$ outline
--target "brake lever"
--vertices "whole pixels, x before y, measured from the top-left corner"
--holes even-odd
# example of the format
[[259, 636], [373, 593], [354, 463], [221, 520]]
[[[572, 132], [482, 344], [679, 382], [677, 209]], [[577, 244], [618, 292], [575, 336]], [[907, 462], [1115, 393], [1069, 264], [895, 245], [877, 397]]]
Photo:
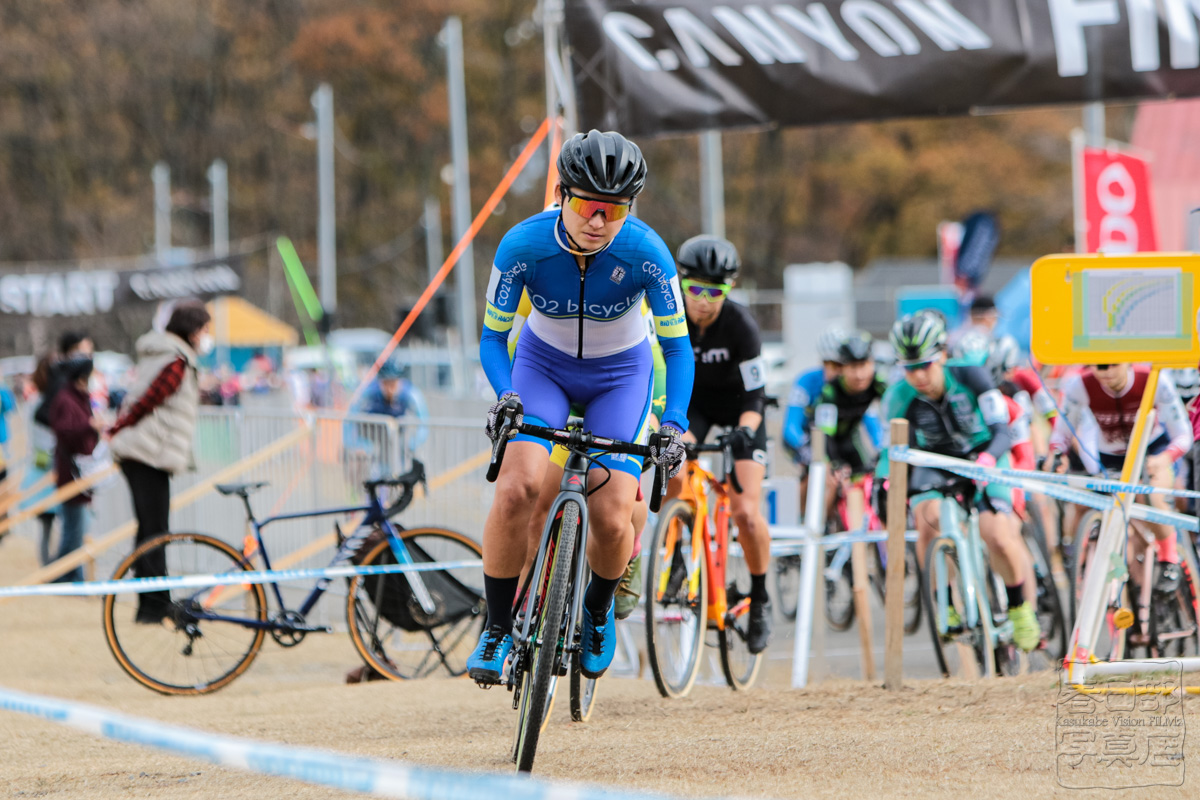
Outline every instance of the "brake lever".
[[737, 477], [735, 463], [733, 459], [732, 448], [731, 444], [727, 441], [723, 441], [722, 446], [722, 455], [727, 476], [734, 490], [738, 494], [742, 494], [743, 490]]

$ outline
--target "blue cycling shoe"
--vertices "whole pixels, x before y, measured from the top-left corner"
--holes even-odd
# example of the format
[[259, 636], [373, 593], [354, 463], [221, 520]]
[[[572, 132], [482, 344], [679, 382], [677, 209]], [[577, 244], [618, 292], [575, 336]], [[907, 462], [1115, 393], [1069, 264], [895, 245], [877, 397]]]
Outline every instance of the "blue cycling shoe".
[[467, 669], [470, 678], [482, 686], [488, 686], [500, 683], [504, 668], [504, 664], [512, 649], [513, 643], [511, 635], [501, 628], [490, 628], [484, 631], [477, 646], [467, 660]]
[[616, 636], [614, 610], [614, 605], [611, 601], [604, 615], [596, 615], [584, 608], [581, 641], [580, 667], [584, 678], [595, 679], [601, 677], [611, 664], [615, 654], [615, 644]]

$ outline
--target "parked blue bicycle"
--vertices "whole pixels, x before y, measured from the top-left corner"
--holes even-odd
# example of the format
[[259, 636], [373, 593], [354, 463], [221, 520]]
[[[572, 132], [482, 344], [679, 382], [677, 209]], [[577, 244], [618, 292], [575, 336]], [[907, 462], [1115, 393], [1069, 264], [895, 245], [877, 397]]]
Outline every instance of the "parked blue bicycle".
[[[167, 695], [196, 695], [217, 691], [245, 672], [259, 652], [268, 633], [282, 647], [295, 647], [310, 633], [333, 631], [307, 619], [332, 580], [321, 578], [297, 608], [289, 608], [278, 584], [244, 584], [105, 596], [103, 613], [106, 638], [117, 663], [140, 684]], [[242, 498], [253, 535], [248, 555], [221, 539], [201, 533], [167, 533], [143, 543], [115, 569], [113, 580], [155, 575], [216, 575], [272, 568], [262, 529], [279, 521], [362, 513], [366, 515], [350, 537], [339, 536], [339, 546], [329, 566], [467, 562], [479, 563], [480, 545], [460, 533], [440, 528], [404, 529], [389, 519], [409, 506], [417, 484], [424, 482], [424, 467], [418, 462], [410, 472], [398, 478], [366, 481], [367, 505], [281, 514], [257, 521], [250, 505], [250, 495], [268, 485], [264, 482], [218, 485], [219, 493]], [[465, 660], [480, 633], [485, 614], [481, 566], [348, 578], [346, 613], [351, 639], [366, 665], [395, 680], [428, 676], [442, 666], [451, 676], [465, 673]], [[387, 489], [397, 489], [400, 495], [386, 507], [380, 495]]]

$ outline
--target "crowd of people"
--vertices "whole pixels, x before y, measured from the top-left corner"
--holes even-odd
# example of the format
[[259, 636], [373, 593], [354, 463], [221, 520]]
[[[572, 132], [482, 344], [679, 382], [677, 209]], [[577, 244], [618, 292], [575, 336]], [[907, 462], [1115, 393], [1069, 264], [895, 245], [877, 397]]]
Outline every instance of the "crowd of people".
[[[741, 492], [733, 494], [733, 516], [751, 580], [747, 649], [760, 653], [769, 643], [769, 535], [759, 507], [766, 452], [764, 372], [759, 332], [748, 310], [727, 298], [741, 270], [737, 247], [723, 239], [703, 235], [684, 242], [674, 257], [657, 233], [628, 212], [644, 185], [647, 167], [638, 147], [618, 133], [593, 131], [568, 139], [557, 160], [556, 204], [509, 230], [495, 256], [479, 355], [498, 400], [488, 412], [487, 431], [494, 438], [504, 416], [560, 429], [572, 414], [582, 415], [585, 430], [617, 440], [651, 441], [652, 460], [675, 478], [689, 441], [703, 441], [718, 430], [730, 432]], [[819, 365], [799, 375], [791, 391], [783, 433], [784, 449], [803, 468], [812, 460], [812, 426], [824, 431], [825, 460], [850, 480], [869, 488], [877, 514], [885, 519], [889, 466], [882, 420], [908, 419], [911, 446], [991, 468], [1008, 466], [1091, 473], [1120, 466], [1127, 450], [1150, 368], [1136, 364], [1095, 364], [1064, 371], [1033, 369], [1012, 337], [994, 337], [998, 313], [988, 298], [976, 298], [963, 325], [951, 331], [940, 311], [924, 310], [895, 321], [887, 341], [893, 363], [879, 364], [872, 336], [863, 331], [826, 330], [818, 336]], [[468, 663], [470, 677], [483, 686], [502, 682], [512, 645], [513, 604], [520, 577], [527, 570], [560, 478], [562, 459], [543, 441], [518, 434], [509, 445], [483, 535], [484, 577], [489, 623]], [[591, 577], [584, 596], [581, 665], [584, 676], [598, 677], [609, 667], [614, 654], [614, 620], [629, 612], [640, 588], [638, 548], [646, 515], [638, 481], [642, 459], [602, 455], [595, 459], [589, 504]], [[1046, 646], [1038, 622], [1032, 557], [1021, 535], [1024, 497], [996, 482], [981, 482], [973, 500], [993, 567], [1004, 583], [1014, 644], [1026, 652]], [[1172, 376], [1164, 371], [1155, 394], [1156, 421], [1144, 477], [1152, 486], [1174, 486], [1200, 428], [1195, 369], [1177, 376], [1190, 390], [1186, 411]], [[939, 530], [938, 500], [952, 488], [945, 472], [917, 467], [910, 475], [909, 504], [923, 552]], [[1158, 587], [1181, 579], [1174, 529], [1155, 524]]]
[[[95, 380], [94, 342], [86, 331], [68, 331], [59, 337], [57, 350], [41, 358], [30, 380], [36, 391], [29, 435], [33, 454], [21, 489], [24, 506], [39, 504], [57, 490], [70, 486], [60, 504], [39, 514], [44, 561], [61, 559], [81, 547], [86, 533], [92, 490], [76, 482], [110, 468], [116, 460], [127, 480], [138, 525], [136, 541], [140, 543], [169, 529], [170, 476], [191, 465], [192, 443], [199, 400], [198, 359], [213, 348], [209, 312], [199, 300], [177, 302], [163, 331], [151, 331], [140, 338], [136, 344], [137, 361], [129, 384], [122, 392], [110, 392]], [[143, 608], [160, 611], [170, 601], [157, 593], [139, 595]], [[81, 566], [61, 574], [57, 581], [73, 582], [84, 579]], [[57, 520], [62, 525], [57, 547], [45, 549]], [[143, 565], [141, 575], [164, 575], [165, 565]]]

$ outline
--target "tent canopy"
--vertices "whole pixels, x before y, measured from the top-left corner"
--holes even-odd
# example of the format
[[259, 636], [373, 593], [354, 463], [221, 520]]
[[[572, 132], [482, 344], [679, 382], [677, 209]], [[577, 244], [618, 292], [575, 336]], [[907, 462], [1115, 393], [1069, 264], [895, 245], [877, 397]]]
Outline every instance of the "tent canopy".
[[233, 347], [272, 346], [292, 346], [297, 344], [299, 337], [295, 329], [241, 298], [234, 296], [223, 296], [215, 299], [206, 305], [213, 318], [213, 331], [216, 344]]

